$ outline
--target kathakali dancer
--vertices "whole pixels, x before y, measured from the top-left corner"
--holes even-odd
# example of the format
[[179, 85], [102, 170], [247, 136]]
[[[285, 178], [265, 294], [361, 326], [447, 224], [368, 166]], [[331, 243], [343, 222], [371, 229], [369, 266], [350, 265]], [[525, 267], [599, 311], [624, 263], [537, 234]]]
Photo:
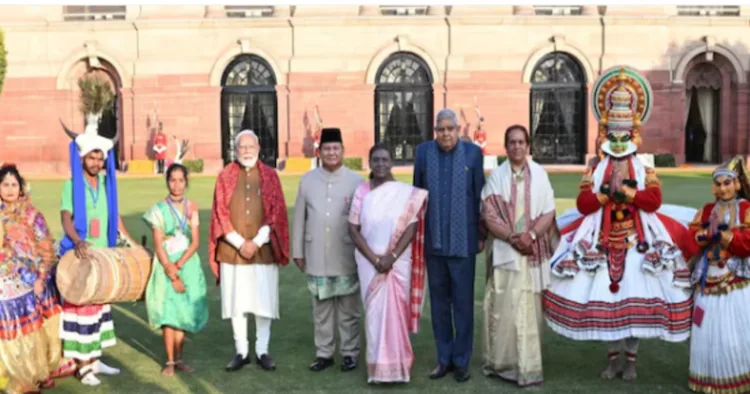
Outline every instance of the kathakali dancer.
[[[63, 126], [65, 131], [73, 140], [69, 145], [71, 177], [64, 185], [61, 200], [61, 220], [64, 233], [58, 253], [60, 257], [73, 249], [78, 259], [87, 256], [89, 247], [98, 248], [112, 248], [123, 242], [132, 245], [137, 245], [126, 230], [118, 211], [118, 201], [115, 158], [113, 150], [118, 134], [112, 140], [98, 135], [95, 128], [89, 127], [82, 133], [77, 135]], [[106, 365], [99, 359], [104, 348], [114, 346], [116, 342], [111, 305], [75, 305], [63, 299], [62, 327], [63, 357], [75, 359], [78, 364], [77, 376], [84, 385], [94, 386], [100, 384], [97, 374], [110, 375], [119, 374], [119, 369]], [[100, 172], [106, 166], [106, 175]]]
[[61, 359], [62, 353], [59, 332], [61, 308], [53, 274], [55, 266], [54, 243], [44, 216], [31, 204], [24, 179], [13, 164], [4, 164], [0, 169], [0, 376], [9, 378], [9, 383], [5, 390], [10, 393], [34, 392], [53, 387], [55, 383], [49, 379], [64, 374], [64, 369], [71, 369], [71, 362]]
[[737, 157], [727, 164], [716, 169], [713, 174], [712, 190], [716, 200], [703, 206], [698, 212], [690, 226], [691, 239], [695, 244], [696, 254], [690, 261], [693, 266], [692, 282], [695, 286], [692, 334], [691, 338], [689, 388], [695, 392], [732, 394], [750, 392], [750, 340], [747, 336], [747, 331], [750, 326], [750, 244], [750, 185], [744, 159]]
[[682, 253], [688, 234], [686, 226], [695, 211], [688, 208], [671, 210], [682, 220], [658, 212], [662, 206], [661, 184], [652, 168], [647, 168], [636, 155], [640, 140], [640, 129], [649, 117], [654, 102], [650, 86], [643, 76], [630, 67], [614, 67], [604, 72], [594, 84], [593, 99], [594, 113], [600, 123], [599, 135], [603, 157], [588, 169], [581, 183], [577, 202], [578, 218], [567, 224], [559, 223], [562, 239], [551, 261], [552, 278], [543, 298], [547, 323], [558, 334], [574, 340], [604, 341], [609, 343], [608, 365], [601, 378], [610, 379], [622, 371], [622, 351], [627, 361], [622, 379], [631, 380], [636, 378], [636, 361], [639, 338], [657, 338], [670, 342], [686, 341], [690, 333], [692, 299], [689, 289], [689, 271]]

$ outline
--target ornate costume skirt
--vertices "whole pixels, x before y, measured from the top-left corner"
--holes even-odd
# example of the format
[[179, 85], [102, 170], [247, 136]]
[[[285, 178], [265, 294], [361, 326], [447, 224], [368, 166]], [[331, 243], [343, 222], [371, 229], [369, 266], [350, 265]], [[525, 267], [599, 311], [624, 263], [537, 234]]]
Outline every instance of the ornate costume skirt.
[[593, 273], [582, 269], [572, 277], [554, 277], [544, 296], [544, 308], [548, 325], [558, 334], [574, 340], [615, 341], [629, 337], [644, 338], [656, 338], [671, 342], [679, 342], [688, 339], [690, 334], [692, 299], [689, 291], [673, 285], [673, 273], [667, 270], [655, 273], [642, 270], [644, 255], [637, 252], [636, 247], [631, 247], [627, 252], [623, 274], [618, 291], [613, 293], [610, 289], [611, 281], [607, 267], [600, 267]]
[[32, 287], [20, 283], [20, 278], [5, 277], [0, 279], [0, 376], [9, 378], [7, 390], [12, 392], [31, 389], [55, 373], [52, 372], [61, 368], [61, 346], [59, 336], [60, 313], [61, 309], [53, 281], [48, 281], [45, 291], [37, 298]]
[[77, 306], [64, 301], [63, 305], [61, 339], [63, 340], [63, 357], [86, 361], [100, 357], [104, 348], [114, 346], [116, 342], [113, 320], [110, 305]]
[[739, 394], [750, 392], [750, 338], [747, 331], [750, 326], [750, 288], [746, 282], [744, 287], [733, 290], [726, 294], [705, 294], [695, 291], [695, 309], [703, 312], [694, 313], [695, 317], [692, 329], [690, 352], [690, 364], [689, 387], [693, 391], [705, 393]]

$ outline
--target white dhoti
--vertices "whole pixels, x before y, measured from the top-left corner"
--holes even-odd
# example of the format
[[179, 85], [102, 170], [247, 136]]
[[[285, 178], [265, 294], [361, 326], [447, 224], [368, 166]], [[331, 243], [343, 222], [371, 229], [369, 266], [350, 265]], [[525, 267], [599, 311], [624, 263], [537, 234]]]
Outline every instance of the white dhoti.
[[220, 278], [222, 313], [222, 319], [231, 319], [237, 354], [247, 357], [249, 345], [247, 337], [247, 314], [255, 314], [256, 326], [256, 337], [255, 352], [258, 357], [268, 353], [268, 346], [270, 339], [271, 320], [279, 318], [278, 285], [278, 264], [253, 264], [243, 265], [220, 263]]

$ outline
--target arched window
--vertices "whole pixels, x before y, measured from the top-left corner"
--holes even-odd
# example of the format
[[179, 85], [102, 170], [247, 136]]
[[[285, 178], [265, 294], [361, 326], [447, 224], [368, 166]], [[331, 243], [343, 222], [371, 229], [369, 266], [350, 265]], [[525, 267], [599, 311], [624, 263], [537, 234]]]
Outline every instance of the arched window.
[[586, 137], [586, 116], [587, 94], [585, 77], [581, 66], [572, 56], [562, 52], [554, 52], [547, 55], [537, 63], [532, 74], [530, 98], [531, 152], [535, 160], [541, 163], [579, 164], [584, 162]]
[[275, 167], [278, 156], [278, 138], [276, 78], [269, 64], [260, 57], [253, 55], [240, 55], [231, 62], [224, 72], [222, 79], [221, 110], [222, 132], [222, 154], [225, 164], [237, 159], [234, 143], [234, 135], [245, 129], [251, 129], [259, 136], [260, 148], [259, 160], [268, 165]]
[[433, 96], [432, 77], [428, 67], [422, 59], [410, 53], [400, 52], [389, 56], [380, 67], [376, 75], [375, 108], [375, 143], [385, 143], [391, 153], [394, 163], [401, 164], [413, 163], [416, 146], [421, 142], [432, 139]]

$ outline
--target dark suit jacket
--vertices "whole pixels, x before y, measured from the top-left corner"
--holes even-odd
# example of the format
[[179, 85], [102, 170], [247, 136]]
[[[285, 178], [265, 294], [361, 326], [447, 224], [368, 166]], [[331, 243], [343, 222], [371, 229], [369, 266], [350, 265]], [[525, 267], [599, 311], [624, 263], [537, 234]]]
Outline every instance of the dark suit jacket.
[[[485, 184], [483, 157], [481, 150], [477, 145], [459, 140], [458, 144], [464, 144], [465, 161], [470, 170], [470, 176], [466, 176], [466, 185], [452, 185], [453, 191], [462, 190], [467, 194], [467, 228], [463, 231], [467, 231], [468, 250], [470, 255], [478, 253], [478, 244], [480, 239], [484, 239], [486, 233], [480, 223], [481, 192]], [[429, 189], [427, 182], [426, 163], [427, 150], [430, 144], [437, 144], [436, 140], [424, 142], [417, 146], [414, 168], [413, 185], [423, 189]], [[445, 256], [440, 250], [433, 250], [432, 245], [429, 226], [432, 215], [428, 206], [426, 213], [425, 234], [425, 252], [430, 255]], [[450, 211], [447, 208], [443, 215], [448, 215]], [[440, 196], [431, 196], [427, 198], [440, 198]], [[458, 231], [451, 227], [451, 231]]]

